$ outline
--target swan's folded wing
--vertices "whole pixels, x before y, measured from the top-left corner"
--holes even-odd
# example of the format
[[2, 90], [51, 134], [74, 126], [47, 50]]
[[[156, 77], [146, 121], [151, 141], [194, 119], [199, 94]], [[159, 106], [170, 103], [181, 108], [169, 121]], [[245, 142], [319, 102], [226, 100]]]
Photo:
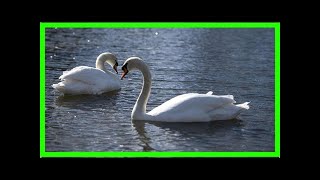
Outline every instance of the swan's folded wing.
[[202, 94], [188, 93], [190, 94], [185, 94], [177, 96], [167, 101], [161, 105], [157, 107], [150, 112], [151, 114], [158, 115], [162, 113], [178, 113], [187, 112], [191, 110], [196, 113], [197, 109], [201, 112], [207, 111], [218, 108], [227, 104], [229, 104], [234, 103], [233, 96], [220, 96], [214, 95]]
[[80, 67], [76, 67], [69, 71], [65, 71], [59, 78], [59, 79], [64, 80], [74, 80], [79, 81], [90, 84], [94, 84], [96, 80], [97, 81], [101, 80], [101, 77], [105, 77], [106, 75], [107, 74], [103, 71], [99, 69], [85, 66], [78, 66]]
[[64, 71], [62, 75], [58, 78], [62, 80], [64, 79], [68, 79], [68, 78], [72, 79], [79, 75], [81, 76], [82, 75], [88, 73], [88, 71], [91, 71], [92, 69], [96, 69], [91, 67], [85, 66], [80, 66], [76, 67], [70, 70], [66, 71]]

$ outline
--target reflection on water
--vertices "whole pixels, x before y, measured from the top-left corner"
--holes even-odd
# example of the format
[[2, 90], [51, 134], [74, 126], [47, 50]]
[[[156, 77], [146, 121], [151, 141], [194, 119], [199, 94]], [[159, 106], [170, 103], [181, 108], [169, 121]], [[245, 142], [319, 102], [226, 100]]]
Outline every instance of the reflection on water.
[[[78, 29], [50, 29], [46, 30], [46, 86], [46, 151], [274, 151], [274, 29], [135, 29]], [[94, 67], [96, 58], [99, 54], [106, 51], [111, 52], [117, 56], [120, 67], [128, 57], [139, 56], [147, 63], [150, 68], [152, 76], [152, 87], [147, 109], [149, 111], [175, 96], [185, 93], [206, 93], [212, 90], [216, 95], [232, 94], [238, 103], [250, 101], [250, 109], [241, 114], [241, 120], [233, 120], [221, 122], [203, 123], [177, 123], [131, 122], [131, 112], [142, 86], [142, 77], [140, 72], [135, 71], [129, 74], [125, 80], [121, 81], [121, 90], [98, 95], [63, 96], [61, 93], [54, 91], [51, 85], [59, 82], [59, 76], [65, 71], [81, 65]], [[106, 68], [112, 71], [111, 66]]]
[[[243, 126], [243, 121], [238, 119], [232, 119], [234, 120], [220, 121], [209, 122], [201, 123], [170, 123], [164, 122], [142, 121], [132, 121], [132, 124], [135, 129], [138, 133], [140, 141], [144, 144], [143, 149], [145, 151], [161, 151], [161, 149], [157, 150], [152, 147], [152, 134], [148, 133], [146, 129], [148, 129], [147, 125], [148, 126], [152, 125], [157, 127], [164, 131], [169, 131], [179, 135], [185, 138], [191, 135], [204, 136], [212, 136], [214, 133], [224, 131], [222, 132], [226, 132], [234, 127], [239, 127]], [[188, 149], [184, 149], [186, 150], [178, 150], [181, 151], [188, 151]]]
[[100, 104], [104, 106], [114, 106], [116, 102], [117, 98], [119, 94], [119, 91], [109, 91], [111, 92], [106, 92], [102, 94], [98, 95], [61, 95], [57, 97], [54, 101], [57, 106], [73, 107], [87, 107], [83, 105], [89, 104], [91, 104], [95, 103]]
[[147, 134], [146, 130], [145, 129], [145, 122], [141, 121], [137, 122], [138, 121], [133, 121], [133, 126], [137, 132], [139, 136], [139, 140], [140, 140], [143, 146], [141, 147], [143, 147], [143, 151], [151, 151], [155, 150], [149, 145], [151, 143], [151, 139]]

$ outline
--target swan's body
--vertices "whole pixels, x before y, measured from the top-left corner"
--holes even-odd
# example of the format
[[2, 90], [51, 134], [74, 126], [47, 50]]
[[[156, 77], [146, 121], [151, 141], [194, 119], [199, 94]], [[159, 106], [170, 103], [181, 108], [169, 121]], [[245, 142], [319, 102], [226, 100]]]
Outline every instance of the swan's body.
[[85, 66], [80, 66], [76, 67], [69, 71], [66, 71], [58, 78], [62, 81], [57, 84], [53, 84], [52, 87], [57, 90], [65, 94], [70, 94], [74, 95], [83, 94], [100, 94], [105, 92], [117, 90], [121, 88], [119, 78], [114, 74], [109, 71], [105, 69], [104, 63], [106, 62], [112, 66], [117, 73], [116, 67], [118, 66], [117, 59], [113, 54], [109, 53], [103, 53], [98, 56], [96, 63], [96, 68]]
[[212, 95], [212, 92], [210, 91], [206, 94], [190, 93], [177, 96], [167, 101], [161, 105], [146, 113], [146, 105], [150, 94], [151, 88], [151, 75], [148, 67], [141, 59], [136, 57], [128, 58], [122, 67], [124, 71], [122, 78], [131, 70], [136, 69], [141, 71], [144, 77], [143, 88], [139, 96], [133, 109], [131, 116], [132, 120], [162, 121], [163, 122], [206, 122], [218, 120], [227, 120], [236, 118], [243, 110], [249, 109], [248, 102], [241, 104], [236, 105], [232, 95]]

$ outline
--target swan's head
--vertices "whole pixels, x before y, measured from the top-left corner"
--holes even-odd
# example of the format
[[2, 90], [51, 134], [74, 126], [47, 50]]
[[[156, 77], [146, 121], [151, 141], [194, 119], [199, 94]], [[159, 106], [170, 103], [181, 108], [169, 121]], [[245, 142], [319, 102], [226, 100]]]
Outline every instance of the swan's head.
[[127, 73], [133, 70], [138, 69], [138, 67], [145, 66], [145, 64], [142, 60], [141, 58], [137, 57], [131, 57], [127, 59], [122, 66], [123, 74], [122, 72], [121, 80], [125, 77]]
[[100, 63], [105, 63], [105, 62], [112, 66], [112, 67], [118, 75], [118, 73], [117, 68], [118, 64], [116, 56], [111, 53], [107, 52], [100, 54], [97, 59], [97, 64]]

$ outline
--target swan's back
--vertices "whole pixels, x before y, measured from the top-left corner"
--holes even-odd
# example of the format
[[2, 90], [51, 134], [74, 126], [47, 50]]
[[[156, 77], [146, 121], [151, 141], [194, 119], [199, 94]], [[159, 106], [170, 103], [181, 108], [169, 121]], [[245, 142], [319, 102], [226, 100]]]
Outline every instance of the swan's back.
[[96, 68], [84, 66], [78, 66], [80, 67], [76, 67], [69, 71], [65, 71], [59, 78], [61, 80], [67, 80], [65, 79], [73, 80], [77, 80], [85, 82], [89, 84], [98, 84], [100, 80], [101, 81], [104, 81], [106, 77], [107, 78], [111, 78], [115, 80], [117, 80], [114, 75], [114, 74], [106, 72], [105, 72], [102, 70]]
[[[183, 94], [175, 97], [167, 101], [153, 110], [159, 113], [164, 112], [169, 112], [167, 111], [173, 112], [177, 112], [182, 111], [186, 108], [191, 107], [195, 108], [199, 107], [200, 104], [202, 106], [200, 107], [205, 107], [216, 108], [225, 104], [228, 104], [236, 102], [231, 98], [223, 96], [219, 96], [203, 94], [193, 93], [189, 93], [187, 94]], [[197, 105], [199, 105], [198, 106], [194, 106]]]
[[109, 72], [105, 72], [102, 70], [96, 68], [84, 66], [78, 66], [69, 71], [65, 71], [59, 78], [62, 82], [57, 84], [53, 84], [52, 87], [66, 94], [100, 94], [104, 92], [120, 89], [120, 81], [113, 73]]
[[213, 95], [212, 96], [210, 92], [206, 94], [189, 93], [177, 96], [157, 107], [148, 113], [147, 114], [152, 116], [155, 121], [165, 121], [167, 120], [171, 122], [206, 122], [214, 120], [220, 120], [231, 119], [235, 118], [241, 110], [245, 108], [234, 105], [235, 102], [232, 95], [225, 95], [221, 96]]

